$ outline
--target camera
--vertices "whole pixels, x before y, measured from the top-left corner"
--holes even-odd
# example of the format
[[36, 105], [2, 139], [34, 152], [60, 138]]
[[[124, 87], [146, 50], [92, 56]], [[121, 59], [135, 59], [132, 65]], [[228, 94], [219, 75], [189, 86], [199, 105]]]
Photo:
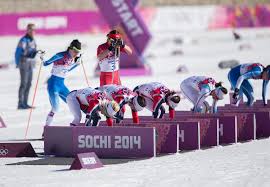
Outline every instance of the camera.
[[112, 46], [117, 47], [121, 46], [122, 44], [122, 40], [120, 39], [113, 39], [112, 41], [111, 39]]
[[122, 45], [122, 41], [123, 40], [119, 39], [117, 40], [116, 41], [116, 46], [121, 46]]

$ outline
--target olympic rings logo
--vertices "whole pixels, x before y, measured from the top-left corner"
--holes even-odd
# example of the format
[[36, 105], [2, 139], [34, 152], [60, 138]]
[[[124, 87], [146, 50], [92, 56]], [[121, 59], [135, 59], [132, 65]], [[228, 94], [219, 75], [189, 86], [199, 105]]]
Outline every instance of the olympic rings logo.
[[0, 156], [5, 156], [9, 153], [8, 149], [0, 149]]

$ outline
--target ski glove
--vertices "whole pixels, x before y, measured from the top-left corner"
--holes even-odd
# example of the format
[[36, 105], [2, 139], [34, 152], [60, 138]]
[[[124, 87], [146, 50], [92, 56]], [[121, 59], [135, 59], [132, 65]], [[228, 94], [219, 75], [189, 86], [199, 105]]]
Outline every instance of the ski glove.
[[81, 55], [76, 57], [75, 58], [74, 60], [76, 64], [80, 64], [81, 62]]
[[121, 46], [119, 47], [123, 48], [125, 47], [125, 44], [123, 40], [122, 39], [118, 39], [120, 40], [117, 40], [117, 46]]
[[39, 54], [40, 60], [43, 61], [44, 61], [44, 59], [45, 51], [41, 50], [37, 50], [37, 54]]
[[234, 92], [232, 97], [234, 97], [232, 98], [237, 100], [239, 97], [239, 89], [237, 88], [235, 88]]
[[108, 48], [109, 51], [114, 51], [115, 49], [115, 47], [111, 44]]
[[116, 123], [119, 123], [124, 119], [123, 114], [122, 115], [120, 111], [113, 117], [116, 119]]
[[[152, 114], [155, 119], [158, 118], [163, 118], [163, 116], [165, 113], [165, 108], [161, 105], [162, 106], [158, 107], [158, 109], [152, 113]], [[159, 112], [160, 110], [160, 114]]]
[[90, 121], [91, 123], [91, 116], [88, 114], [87, 113], [85, 120], [85, 126], [91, 126]]

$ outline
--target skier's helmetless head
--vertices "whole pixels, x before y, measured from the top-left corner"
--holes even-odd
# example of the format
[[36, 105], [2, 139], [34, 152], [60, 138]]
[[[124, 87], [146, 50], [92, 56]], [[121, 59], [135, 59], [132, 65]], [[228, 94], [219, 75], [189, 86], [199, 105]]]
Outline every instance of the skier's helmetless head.
[[68, 50], [70, 54], [72, 57], [73, 58], [77, 57], [81, 50], [81, 42], [78, 40], [76, 39], [71, 42], [69, 48], [68, 46]]
[[29, 23], [27, 26], [27, 35], [28, 35], [33, 38], [35, 33], [35, 25], [33, 23]]

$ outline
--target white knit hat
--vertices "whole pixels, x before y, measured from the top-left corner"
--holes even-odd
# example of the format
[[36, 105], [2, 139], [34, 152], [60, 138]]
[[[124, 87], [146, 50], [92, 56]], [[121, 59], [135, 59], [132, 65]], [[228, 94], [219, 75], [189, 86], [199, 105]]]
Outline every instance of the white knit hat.
[[[174, 94], [168, 96], [167, 99], [167, 103], [170, 107], [174, 109], [175, 108], [176, 108], [179, 103], [179, 102], [175, 102], [173, 98], [177, 97], [181, 98], [180, 97], [178, 94], [174, 93]], [[180, 101], [180, 99], [178, 100]]]
[[138, 101], [138, 97], [140, 96], [136, 95], [137, 96], [133, 97], [131, 102], [133, 106], [136, 111], [140, 111], [143, 110], [144, 106], [141, 106]]
[[102, 102], [101, 105], [102, 105], [101, 108], [101, 112], [107, 117], [114, 117], [115, 114], [120, 110], [120, 106], [114, 101], [104, 101], [106, 102]]
[[222, 90], [222, 87], [217, 87], [214, 91], [218, 99], [218, 100], [222, 100], [223, 99], [225, 94]]

